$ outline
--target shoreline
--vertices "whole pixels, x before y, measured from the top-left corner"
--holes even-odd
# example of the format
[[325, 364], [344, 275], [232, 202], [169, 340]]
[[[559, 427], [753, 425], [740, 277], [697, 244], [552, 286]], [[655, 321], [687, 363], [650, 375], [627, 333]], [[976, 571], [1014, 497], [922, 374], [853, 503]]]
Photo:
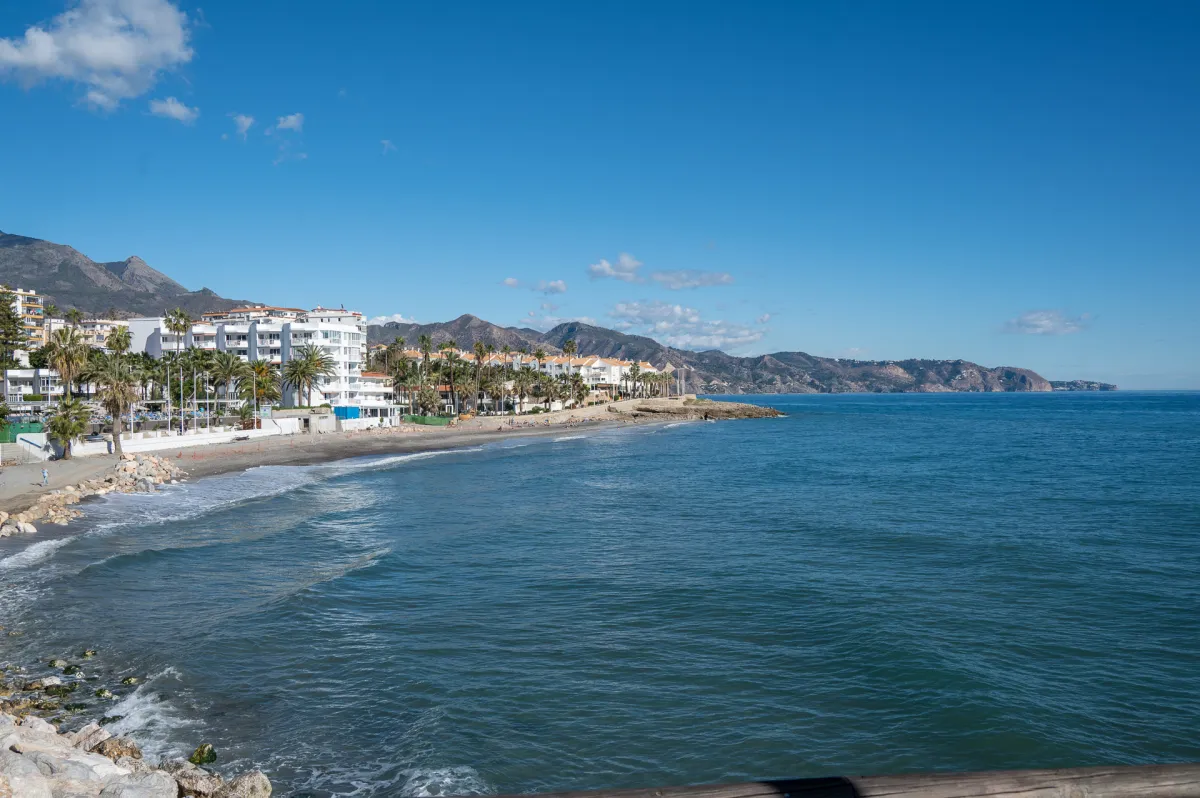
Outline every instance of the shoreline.
[[[591, 407], [520, 416], [489, 416], [460, 421], [455, 427], [429, 427], [418, 425], [318, 434], [301, 433], [247, 441], [162, 450], [138, 455], [163, 462], [182, 472], [180, 478], [200, 478], [245, 471], [253, 467], [273, 465], [304, 466], [374, 455], [403, 454], [460, 449], [516, 438], [557, 436], [568, 430], [596, 430], [679, 421], [723, 420], [779, 417], [785, 415], [772, 408], [738, 402], [689, 399], [631, 399]], [[121, 461], [115, 454], [6, 467], [0, 482], [0, 511], [15, 516], [32, 508], [47, 494], [56, 494], [90, 480], [103, 480]], [[49, 486], [41, 486], [41, 470], [44, 466], [50, 474]]]

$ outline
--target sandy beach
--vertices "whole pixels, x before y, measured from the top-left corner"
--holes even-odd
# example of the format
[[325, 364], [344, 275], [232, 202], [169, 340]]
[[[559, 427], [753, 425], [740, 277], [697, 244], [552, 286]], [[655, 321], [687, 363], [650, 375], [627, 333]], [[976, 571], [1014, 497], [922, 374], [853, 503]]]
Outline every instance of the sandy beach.
[[[759, 407], [728, 402], [687, 404], [679, 400], [657, 400], [635, 399], [584, 408], [515, 417], [482, 417], [460, 421], [453, 428], [412, 425], [351, 432], [281, 436], [252, 441], [156, 451], [156, 455], [168, 458], [193, 478], [243, 470], [262, 465], [303, 465], [369, 455], [405, 453], [475, 446], [507, 438], [561, 434], [564, 428], [597, 429], [615, 426], [652, 423], [702, 417], [716, 412], [710, 409], [715, 405], [723, 417], [737, 410]], [[13, 512], [26, 508], [42, 494], [107, 474], [118, 460], [114, 455], [9, 466], [0, 473], [0, 511]], [[41, 473], [43, 466], [49, 473], [49, 485], [43, 488]]]

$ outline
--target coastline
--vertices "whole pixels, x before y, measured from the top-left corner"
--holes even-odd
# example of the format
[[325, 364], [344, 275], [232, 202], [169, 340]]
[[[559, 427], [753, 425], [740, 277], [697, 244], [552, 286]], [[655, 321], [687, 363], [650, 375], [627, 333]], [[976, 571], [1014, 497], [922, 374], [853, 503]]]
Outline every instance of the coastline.
[[[677, 421], [722, 420], [775, 417], [784, 415], [772, 408], [738, 402], [689, 399], [631, 399], [591, 407], [515, 417], [482, 417], [461, 421], [454, 427], [431, 427], [415, 425], [313, 435], [305, 433], [237, 442], [156, 451], [155, 456], [181, 470], [184, 478], [200, 478], [241, 471], [265, 465], [309, 465], [374, 455], [402, 454], [467, 448], [507, 439], [561, 435], [564, 430], [594, 430]], [[0, 510], [14, 515], [32, 507], [43, 495], [107, 476], [120, 461], [115, 455], [102, 456], [5, 467], [0, 485]], [[43, 465], [49, 473], [49, 486], [40, 485]]]

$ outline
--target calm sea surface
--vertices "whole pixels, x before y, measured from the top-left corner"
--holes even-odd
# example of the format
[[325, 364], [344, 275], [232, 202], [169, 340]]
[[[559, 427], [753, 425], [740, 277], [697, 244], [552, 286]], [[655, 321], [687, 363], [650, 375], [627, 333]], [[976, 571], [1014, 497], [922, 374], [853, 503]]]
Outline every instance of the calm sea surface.
[[349, 461], [327, 466], [273, 467], [188, 484], [154, 496], [110, 498], [89, 506], [87, 518], [67, 528], [0, 542], [0, 623], [25, 634], [0, 638], [0, 662], [32, 664], [91, 645], [101, 652], [84, 670], [111, 679], [134, 673], [145, 681], [90, 714], [113, 714], [154, 753], [186, 752], [209, 740], [229, 767], [262, 766], [282, 794], [388, 796], [670, 784], [762, 777], [1200, 760], [1200, 394], [1119, 394], [806, 396], [761, 399], [791, 413], [787, 419], [565, 433], [556, 440], [506, 442], [470, 451]]

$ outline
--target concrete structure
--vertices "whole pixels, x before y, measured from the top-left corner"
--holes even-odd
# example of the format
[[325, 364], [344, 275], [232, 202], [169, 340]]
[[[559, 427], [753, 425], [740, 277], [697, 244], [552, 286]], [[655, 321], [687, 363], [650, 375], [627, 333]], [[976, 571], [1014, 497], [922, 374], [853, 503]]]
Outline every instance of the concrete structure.
[[261, 305], [253, 305], [231, 309], [227, 311], [215, 312], [202, 314], [200, 321], [211, 324], [222, 322], [274, 321], [279, 322], [296, 320], [302, 318], [305, 313], [303, 309]]
[[[84, 342], [95, 349], [107, 349], [107, 340], [113, 331], [120, 328], [126, 328], [130, 325], [128, 321], [112, 319], [85, 319], [75, 326]], [[45, 321], [47, 342], [54, 331], [72, 326], [67, 320], [60, 318], [46, 318]]]
[[44, 299], [34, 291], [17, 288], [10, 290], [14, 297], [12, 304], [12, 308], [22, 320], [22, 325], [28, 344], [28, 349], [38, 349], [47, 342], [47, 332], [45, 324]]
[[[3, 388], [4, 400], [13, 412], [20, 413], [38, 410], [47, 405], [58, 402], [63, 396], [63, 384], [57, 371], [53, 369], [29, 369], [6, 369], [3, 378]], [[40, 396], [39, 400], [30, 400], [25, 397]]]

